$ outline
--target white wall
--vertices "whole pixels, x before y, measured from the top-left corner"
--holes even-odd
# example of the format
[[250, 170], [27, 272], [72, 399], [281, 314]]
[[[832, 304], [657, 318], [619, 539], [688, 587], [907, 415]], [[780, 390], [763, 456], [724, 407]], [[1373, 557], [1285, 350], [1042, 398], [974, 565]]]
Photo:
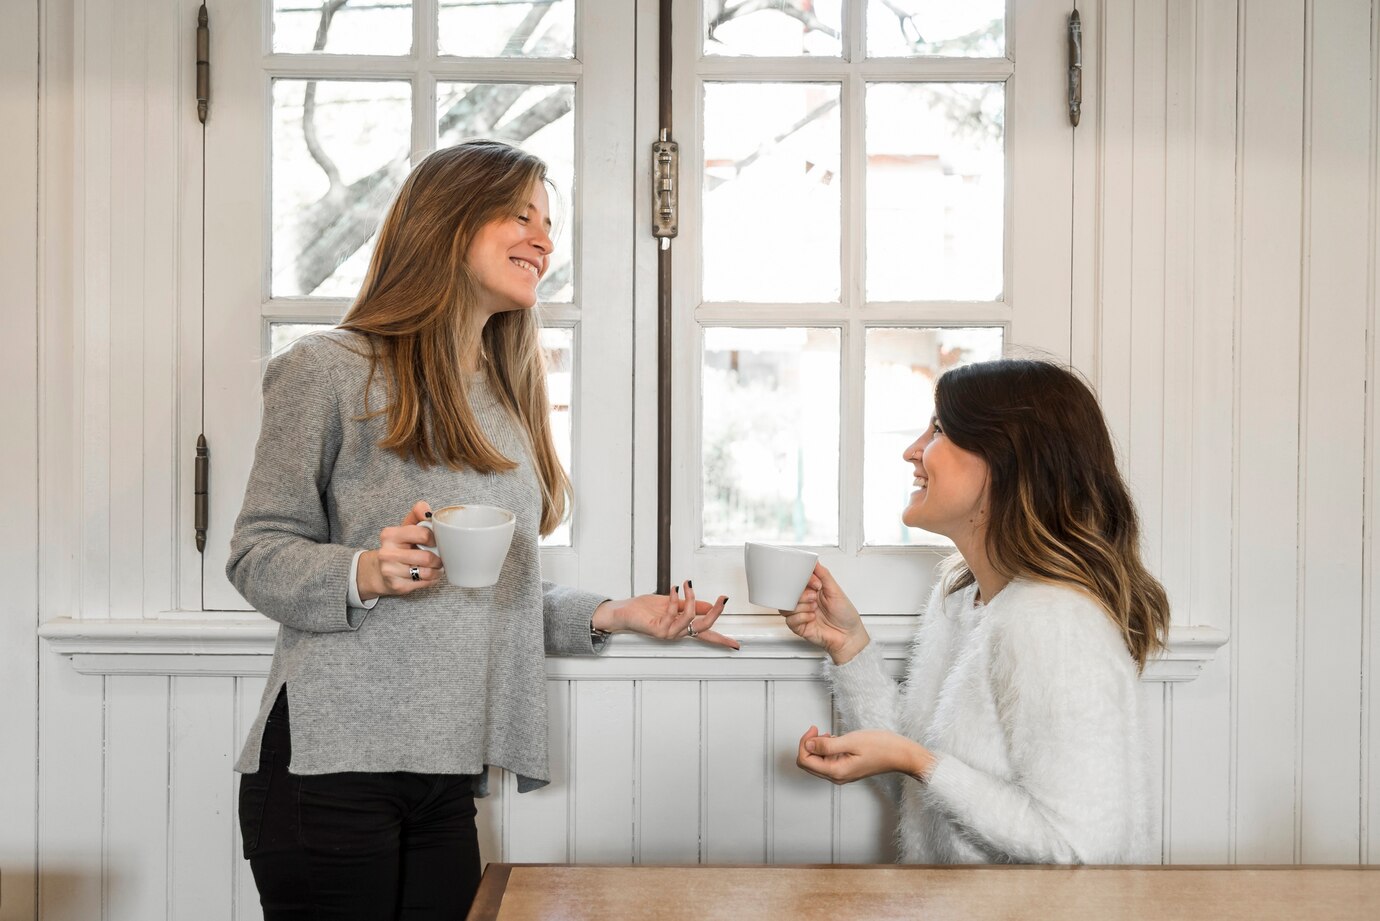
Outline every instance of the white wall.
[[0, 145], [0, 176], [4, 177], [0, 206], [0, 310], [4, 331], [0, 335], [0, 509], [0, 580], [8, 606], [0, 621], [0, 917], [8, 921], [35, 917], [35, 857], [34, 832], [37, 816], [37, 664], [41, 653], [35, 632], [38, 621], [38, 544], [35, 538], [39, 515], [37, 494], [38, 338], [38, 84], [39, 4], [31, 2], [7, 7], [0, 33], [0, 123], [6, 127], [5, 143]]
[[[1140, 501], [1150, 558], [1171, 592], [1179, 624], [1230, 627], [1233, 639], [1192, 683], [1148, 683], [1162, 759], [1162, 852], [1167, 862], [1380, 862], [1380, 768], [1369, 747], [1380, 735], [1380, 638], [1372, 588], [1376, 415], [1367, 384], [1380, 378], [1370, 334], [1376, 327], [1379, 2], [1360, 0], [1226, 4], [1199, 0], [1138, 0], [1082, 6], [1092, 24], [1084, 122], [1079, 131], [1074, 359], [1096, 379]], [[224, 918], [257, 917], [247, 866], [235, 858], [232, 757], [261, 685], [252, 657], [226, 656], [226, 675], [194, 677], [192, 656], [169, 664], [166, 675], [120, 674], [116, 656], [85, 659], [98, 674], [81, 674], [32, 629], [56, 617], [128, 618], [177, 606], [172, 490], [189, 453], [173, 436], [188, 410], [179, 381], [179, 304], [197, 289], [173, 258], [197, 215], [179, 211], [180, 190], [197, 178], [179, 170], [183, 97], [175, 76], [187, 74], [189, 2], [54, 0], [8, 14], [0, 45], [3, 175], [21, 178], [0, 200], [0, 272], [8, 330], [2, 339], [0, 574], [13, 610], [0, 624], [0, 918], [76, 918]], [[561, 783], [520, 798], [505, 786], [485, 808], [485, 852], [511, 860], [771, 861], [868, 860], [886, 856], [888, 815], [865, 791], [814, 783], [791, 767], [789, 750], [804, 725], [830, 716], [808, 660], [697, 660], [586, 671], [581, 663], [553, 662], [554, 766]]]

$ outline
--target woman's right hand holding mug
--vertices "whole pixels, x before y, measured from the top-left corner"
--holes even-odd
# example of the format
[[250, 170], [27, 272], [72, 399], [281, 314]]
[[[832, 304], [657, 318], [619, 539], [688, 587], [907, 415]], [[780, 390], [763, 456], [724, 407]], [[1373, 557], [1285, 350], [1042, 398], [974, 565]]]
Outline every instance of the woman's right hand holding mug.
[[360, 600], [367, 601], [386, 595], [403, 595], [435, 585], [443, 573], [442, 562], [438, 555], [423, 546], [433, 543], [434, 538], [429, 529], [419, 525], [431, 513], [427, 502], [418, 501], [399, 526], [383, 528], [380, 533], [380, 549], [367, 551], [360, 556], [356, 579]]
[[867, 645], [870, 639], [857, 610], [827, 568], [818, 562], [794, 611], [781, 611], [787, 625], [796, 635], [825, 650], [836, 664], [841, 665], [851, 660]]

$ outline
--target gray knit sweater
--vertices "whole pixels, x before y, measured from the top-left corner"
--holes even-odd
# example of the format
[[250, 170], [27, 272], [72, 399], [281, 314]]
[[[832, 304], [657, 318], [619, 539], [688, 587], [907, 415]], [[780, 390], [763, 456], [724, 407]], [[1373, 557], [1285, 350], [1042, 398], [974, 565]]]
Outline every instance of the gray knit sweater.
[[[280, 626], [268, 683], [236, 770], [257, 771], [264, 721], [282, 685], [288, 688], [294, 774], [354, 771], [476, 774], [493, 764], [518, 773], [520, 791], [549, 782], [544, 653], [593, 654], [589, 618], [604, 597], [541, 582], [538, 547], [541, 495], [524, 434], [479, 374], [470, 380], [470, 401], [481, 427], [498, 450], [519, 464], [514, 471], [494, 474], [423, 467], [377, 447], [387, 424], [381, 415], [361, 422], [369, 364], [367, 341], [347, 331], [310, 335], [270, 362], [263, 380], [263, 424], [242, 510], [236, 523], [226, 574], [249, 602]], [[428, 590], [381, 598], [371, 610], [349, 607], [347, 579], [356, 550], [377, 547], [381, 528], [396, 525], [418, 499], [437, 507], [462, 503], [498, 505], [516, 512], [516, 531], [498, 583], [490, 588], [464, 589], [442, 581]], [[371, 410], [388, 404], [381, 373], [376, 375], [369, 396]]]

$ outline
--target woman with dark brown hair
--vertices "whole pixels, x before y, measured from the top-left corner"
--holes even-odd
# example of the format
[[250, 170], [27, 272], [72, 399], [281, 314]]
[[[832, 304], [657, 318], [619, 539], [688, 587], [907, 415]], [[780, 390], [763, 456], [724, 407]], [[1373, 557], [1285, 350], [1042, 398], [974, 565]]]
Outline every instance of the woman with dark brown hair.
[[1145, 728], [1140, 713], [1139, 672], [1163, 644], [1170, 616], [1166, 594], [1140, 560], [1137, 516], [1095, 397], [1078, 376], [1050, 362], [1002, 360], [959, 367], [939, 377], [933, 419], [902, 457], [913, 466], [915, 490], [901, 517], [905, 524], [949, 536], [957, 550], [935, 588], [918, 628], [902, 688], [889, 678], [856, 609], [826, 568], [818, 566], [794, 612], [782, 612], [792, 631], [828, 652], [826, 668], [848, 733], [832, 738], [811, 726], [799, 743], [798, 765], [838, 784], [878, 775], [900, 801], [899, 852], [905, 863], [1118, 863], [1139, 861], [1149, 837], [1150, 804]]
[[[295, 918], [462, 919], [472, 901], [480, 871], [474, 797], [485, 795], [490, 764], [516, 773], [522, 793], [548, 783], [545, 653], [594, 654], [612, 632], [631, 631], [669, 640], [685, 637], [736, 648], [736, 642], [711, 630], [726, 601], [698, 602], [689, 583], [669, 596], [646, 595], [619, 601], [542, 582], [537, 541], [563, 520], [571, 486], [553, 445], [535, 304], [552, 249], [549, 200], [542, 161], [506, 144], [478, 141], [436, 151], [420, 163], [403, 184], [380, 230], [363, 288], [338, 329], [307, 337], [269, 363], [264, 379], [262, 429], [226, 572], [246, 599], [281, 626], [268, 682], [241, 757], [240, 825], [267, 921]], [[497, 505], [515, 514], [515, 532], [496, 585], [480, 589], [448, 583], [427, 528], [430, 505]]]

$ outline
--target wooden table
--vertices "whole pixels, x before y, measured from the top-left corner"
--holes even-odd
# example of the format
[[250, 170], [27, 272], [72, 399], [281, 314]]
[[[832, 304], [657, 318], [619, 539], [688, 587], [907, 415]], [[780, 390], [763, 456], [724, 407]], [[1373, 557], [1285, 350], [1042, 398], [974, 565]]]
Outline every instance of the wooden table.
[[753, 867], [729, 866], [631, 867], [489, 864], [468, 921], [889, 921], [1012, 921], [1016, 919], [1071, 919], [1075, 921], [1147, 921], [1297, 919], [1337, 921], [1380, 921], [1380, 867], [1096, 867], [993, 866], [963, 867], [837, 866]]

